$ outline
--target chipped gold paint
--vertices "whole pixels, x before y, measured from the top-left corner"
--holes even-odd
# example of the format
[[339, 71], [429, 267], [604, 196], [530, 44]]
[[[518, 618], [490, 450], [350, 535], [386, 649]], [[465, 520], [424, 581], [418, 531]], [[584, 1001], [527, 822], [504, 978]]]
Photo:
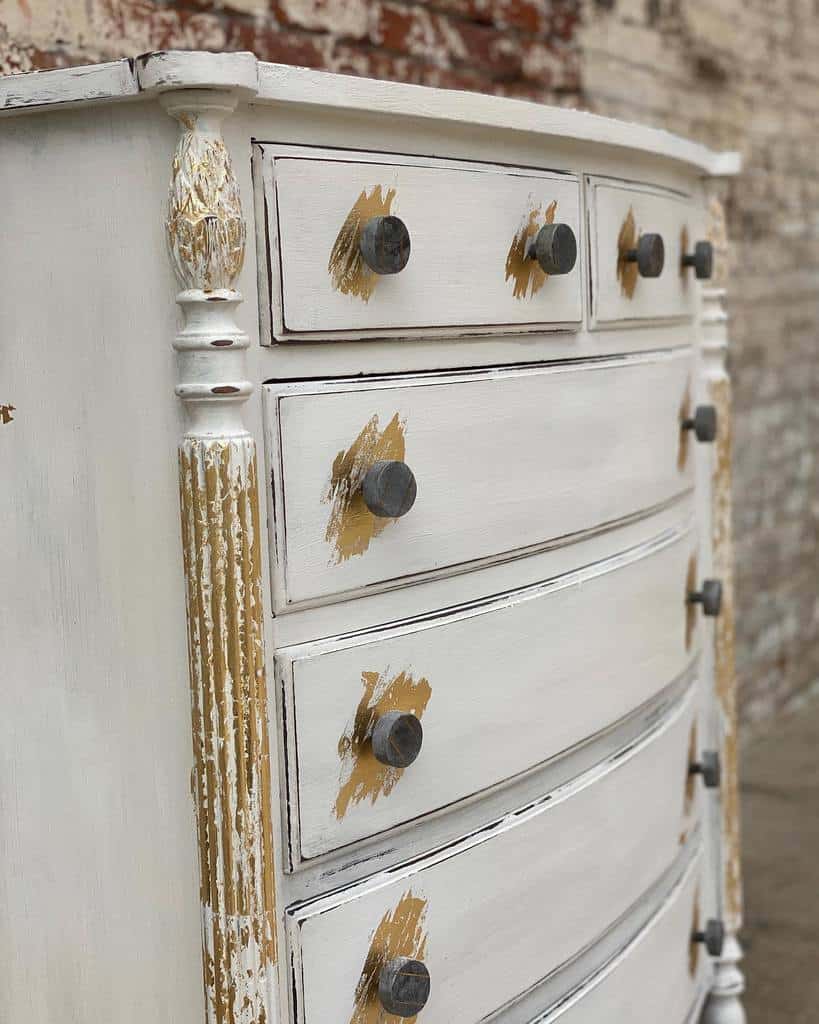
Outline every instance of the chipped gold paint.
[[688, 601], [688, 595], [697, 590], [697, 560], [696, 555], [692, 554], [689, 560], [688, 565], [684, 597], [686, 610], [685, 641], [686, 651], [690, 650], [696, 629], [697, 621], [697, 605]]
[[417, 1021], [417, 1017], [405, 1018], [390, 1014], [385, 1011], [378, 997], [378, 984], [381, 971], [387, 962], [401, 956], [424, 961], [427, 945], [425, 926], [427, 900], [414, 896], [410, 889], [402, 897], [395, 909], [384, 914], [373, 935], [368, 953], [355, 991], [353, 1012], [350, 1018], [350, 1024], [403, 1024]]
[[626, 260], [627, 252], [636, 249], [638, 242], [638, 231], [632, 208], [630, 208], [618, 234], [618, 246], [616, 272], [620, 285], [622, 294], [628, 299], [632, 299], [636, 288], [638, 277], [638, 267], [636, 262]]
[[422, 718], [432, 694], [431, 686], [426, 678], [415, 680], [408, 670], [392, 676], [387, 672], [364, 671], [362, 675], [363, 693], [352, 722], [339, 739], [338, 752], [341, 765], [341, 784], [335, 807], [335, 815], [340, 820], [344, 817], [350, 805], [369, 799], [373, 805], [379, 797], [389, 795], [403, 775], [404, 769], [384, 765], [375, 758], [370, 741], [373, 728], [378, 717], [390, 711], [401, 711]]
[[192, 782], [198, 838], [206, 1010], [209, 1024], [273, 1024], [277, 1016], [273, 998], [277, 955], [271, 807], [272, 800], [262, 617], [262, 577], [256, 455], [252, 438], [212, 439], [189, 437], [180, 446], [180, 481], [184, 562], [186, 581], [194, 759]]
[[690, 238], [687, 226], [684, 226], [681, 231], [680, 242], [680, 260], [679, 273], [684, 287], [687, 286], [689, 278], [688, 267], [684, 266], [682, 260], [683, 256], [689, 252], [689, 246]]
[[709, 223], [707, 234], [707, 239], [712, 243], [714, 263], [710, 286], [716, 288], [725, 286], [728, 277], [729, 263], [729, 242], [725, 210], [723, 205], [718, 198], [712, 197], [709, 203], [708, 213]]
[[174, 158], [166, 224], [166, 234], [169, 253], [182, 288], [209, 291], [231, 288], [242, 269], [245, 249], [246, 229], [241, 208], [240, 193], [227, 149], [221, 137], [201, 127], [199, 114], [179, 116], [183, 129]]
[[684, 471], [687, 461], [690, 449], [690, 431], [682, 428], [683, 422], [692, 416], [692, 406], [690, 388], [690, 381], [689, 381], [682, 399], [679, 411], [679, 415], [680, 429], [679, 433], [677, 467], [680, 472]]
[[12, 414], [17, 409], [12, 405], [0, 405], [0, 423], [5, 424], [12, 422], [14, 418]]
[[701, 943], [693, 941], [693, 935], [701, 930], [701, 922], [700, 899], [699, 889], [697, 889], [694, 899], [691, 930], [688, 946], [688, 969], [690, 977], [693, 979], [696, 975], [699, 962]]
[[723, 590], [721, 612], [714, 625], [714, 668], [716, 695], [720, 705], [723, 729], [722, 772], [721, 793], [723, 825], [724, 912], [727, 926], [734, 931], [739, 929], [742, 919], [741, 831], [738, 771], [738, 725], [735, 664], [735, 607], [733, 577], [732, 493], [732, 456], [733, 434], [731, 388], [728, 377], [709, 381], [709, 397], [717, 412], [719, 429], [714, 448], [714, 465], [712, 481], [712, 541], [714, 572], [722, 580]]
[[697, 723], [693, 722], [691, 727], [686, 762], [684, 766], [685, 780], [683, 806], [683, 829], [680, 836], [680, 845], [684, 845], [686, 841], [695, 816], [696, 806], [696, 777], [690, 772], [690, 768], [698, 759]]
[[394, 188], [386, 190], [377, 184], [369, 193], [363, 190], [347, 216], [333, 244], [328, 263], [328, 270], [334, 288], [344, 294], [356, 296], [366, 303], [371, 298], [380, 276], [370, 269], [361, 257], [359, 245], [362, 231], [367, 222], [374, 217], [390, 215], [396, 192]]
[[505, 270], [505, 281], [513, 280], [513, 296], [520, 300], [533, 297], [542, 287], [548, 278], [536, 259], [530, 258], [528, 254], [531, 245], [543, 225], [553, 223], [557, 208], [557, 201], [552, 201], [543, 214], [540, 204], [535, 205], [530, 196], [530, 208], [524, 216], [514, 236], [506, 259]]
[[324, 538], [332, 547], [331, 565], [340, 563], [367, 550], [373, 539], [395, 520], [373, 516], [365, 504], [361, 491], [364, 476], [372, 464], [380, 460], [405, 461], [405, 424], [396, 413], [383, 430], [379, 429], [379, 418], [375, 414], [364, 427], [348, 449], [339, 451], [333, 463], [329, 487], [323, 499], [331, 508]]

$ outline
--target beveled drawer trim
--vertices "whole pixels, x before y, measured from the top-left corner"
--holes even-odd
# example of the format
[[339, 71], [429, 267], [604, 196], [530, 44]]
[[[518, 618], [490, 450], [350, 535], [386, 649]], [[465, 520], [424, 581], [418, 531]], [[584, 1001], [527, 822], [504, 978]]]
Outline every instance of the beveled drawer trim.
[[[680, 427], [693, 372], [690, 348], [620, 358], [515, 369], [504, 367], [472, 372], [340, 381], [264, 385], [267, 453], [273, 480], [274, 515], [270, 523], [274, 604], [278, 612], [402, 586], [408, 582], [452, 574], [538, 551], [657, 508], [688, 493], [693, 484], [693, 458], [679, 458], [687, 433]], [[407, 462], [417, 482], [417, 497], [411, 511], [397, 520], [370, 515], [360, 494], [367, 468], [380, 459]]]
[[[434, 983], [427, 1013], [429, 1020], [480, 1020], [506, 1005], [601, 936], [668, 870], [680, 854], [681, 801], [666, 799], [669, 764], [685, 776], [688, 732], [698, 703], [692, 687], [675, 709], [636, 743], [572, 783], [459, 842], [343, 890], [287, 910], [287, 927], [299, 1024], [314, 1024], [344, 1013], [339, 1019], [356, 1021], [373, 999], [368, 981], [382, 956], [411, 956], [425, 961]], [[581, 881], [585, 898], [577, 901], [573, 894]]]
[[[651, 700], [692, 663], [697, 649], [686, 644], [685, 570], [697, 542], [690, 520], [685, 527], [539, 584], [446, 613], [364, 635], [278, 650], [276, 661], [282, 701], [279, 725], [286, 750], [291, 864], [296, 864], [421, 818], [508, 781], [605, 730]], [[365, 734], [370, 723], [388, 712], [401, 712], [418, 718], [425, 733], [419, 756], [408, 768], [392, 768], [377, 761]]]

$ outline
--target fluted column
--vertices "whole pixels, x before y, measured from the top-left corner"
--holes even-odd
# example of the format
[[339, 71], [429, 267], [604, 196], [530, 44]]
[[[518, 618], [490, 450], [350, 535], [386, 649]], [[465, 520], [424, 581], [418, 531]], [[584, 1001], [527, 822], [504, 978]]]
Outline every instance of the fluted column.
[[738, 726], [735, 659], [734, 555], [732, 521], [732, 461], [733, 427], [731, 382], [725, 365], [728, 348], [727, 315], [724, 305], [725, 295], [727, 241], [722, 207], [716, 199], [711, 202], [711, 241], [715, 248], [715, 276], [712, 287], [704, 289], [702, 320], [702, 367], [709, 401], [717, 410], [718, 429], [711, 470], [712, 559], [713, 575], [724, 583], [721, 613], [714, 621], [714, 680], [721, 734], [722, 779], [720, 789], [722, 830], [721, 857], [722, 873], [720, 891], [726, 938], [721, 956], [717, 959], [714, 985], [703, 1019], [703, 1024], [745, 1024], [746, 1018], [741, 999], [745, 986], [741, 969], [742, 951], [738, 938], [743, 914], [738, 767]]
[[180, 122], [181, 133], [173, 163], [166, 226], [170, 257], [182, 290], [177, 297], [185, 322], [175, 341], [179, 370], [176, 392], [187, 410], [187, 430], [179, 445], [181, 519], [186, 587], [194, 765], [192, 784], [198, 838], [206, 1024], [274, 1024], [278, 1020], [276, 972], [276, 920], [272, 839], [270, 758], [265, 677], [259, 500], [256, 444], [243, 422], [243, 406], [254, 389], [244, 369], [248, 338], [237, 327], [233, 314], [242, 296], [232, 289], [243, 263], [246, 231], [238, 187], [221, 133], [221, 121], [235, 109], [235, 96], [213, 90], [177, 91], [161, 97], [166, 110]]

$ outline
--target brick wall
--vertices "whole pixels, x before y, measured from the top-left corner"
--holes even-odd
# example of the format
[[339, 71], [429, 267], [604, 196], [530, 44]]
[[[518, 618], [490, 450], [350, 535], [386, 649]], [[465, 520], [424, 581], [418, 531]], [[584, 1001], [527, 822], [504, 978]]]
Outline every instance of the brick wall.
[[0, 0], [0, 72], [78, 64], [163, 48], [248, 49], [267, 59], [431, 85], [486, 91], [573, 106], [662, 126], [717, 147], [741, 149], [747, 169], [725, 196], [734, 249], [731, 289], [733, 354], [737, 422], [735, 480], [738, 604], [738, 659], [745, 721], [768, 715], [819, 680], [819, 530], [819, 78], [819, 0], [363, 0]]

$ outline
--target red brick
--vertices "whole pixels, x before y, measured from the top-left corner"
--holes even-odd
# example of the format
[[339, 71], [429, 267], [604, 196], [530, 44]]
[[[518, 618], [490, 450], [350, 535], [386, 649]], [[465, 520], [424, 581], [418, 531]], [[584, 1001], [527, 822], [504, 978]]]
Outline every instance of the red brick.
[[328, 62], [327, 55], [330, 42], [326, 37], [318, 36], [308, 33], [270, 27], [256, 23], [236, 20], [231, 23], [226, 48], [230, 50], [248, 50], [254, 53], [261, 59], [274, 62], [314, 68], [325, 68]]

